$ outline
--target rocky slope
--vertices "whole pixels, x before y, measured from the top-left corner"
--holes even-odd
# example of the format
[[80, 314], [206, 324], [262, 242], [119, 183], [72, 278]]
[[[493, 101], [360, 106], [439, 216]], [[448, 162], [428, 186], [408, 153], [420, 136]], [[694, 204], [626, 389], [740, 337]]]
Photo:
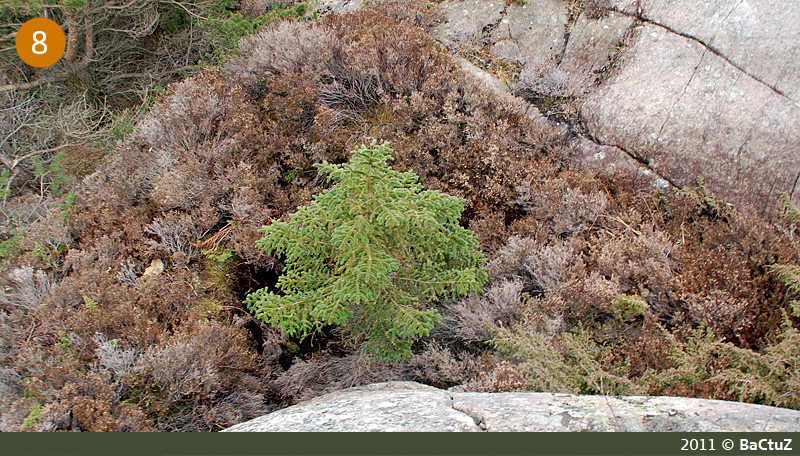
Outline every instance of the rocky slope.
[[622, 1], [565, 2], [557, 0], [507, 4], [488, 0], [447, 1], [439, 6], [444, 19], [431, 33], [455, 53], [471, 49], [489, 49], [495, 58], [517, 63], [523, 70], [511, 89], [538, 104], [553, 119], [566, 121], [577, 136], [579, 155], [587, 166], [629, 166], [631, 160], [676, 186], [692, 185], [700, 175], [717, 195], [739, 207], [750, 205], [763, 212], [771, 207], [775, 190], [795, 194], [800, 173], [800, 129], [800, 66], [795, 55], [800, 47], [800, 12], [787, 2], [771, 0], [716, 0], [708, 2]]

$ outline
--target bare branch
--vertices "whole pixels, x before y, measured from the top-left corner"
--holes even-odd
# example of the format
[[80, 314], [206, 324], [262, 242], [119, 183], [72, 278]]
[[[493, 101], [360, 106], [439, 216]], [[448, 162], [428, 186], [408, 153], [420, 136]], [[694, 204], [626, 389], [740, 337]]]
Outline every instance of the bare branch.
[[64, 81], [66, 75], [57, 75], [55, 76], [47, 77], [39, 80], [25, 83], [15, 84], [11, 84], [0, 86], [0, 93], [4, 92], [17, 91], [25, 91], [40, 87], [40, 86], [56, 82]]
[[198, 14], [191, 11], [179, 1], [162, 1], [162, 3], [166, 3], [173, 4], [181, 8], [189, 14], [194, 17], [205, 20], [208, 19]]

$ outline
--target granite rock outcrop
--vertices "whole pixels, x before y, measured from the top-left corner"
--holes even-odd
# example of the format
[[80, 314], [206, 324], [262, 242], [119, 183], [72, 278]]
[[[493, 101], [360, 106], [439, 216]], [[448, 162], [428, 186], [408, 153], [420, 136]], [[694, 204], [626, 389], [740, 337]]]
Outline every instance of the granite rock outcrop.
[[619, 432], [674, 431], [688, 432], [747, 431], [769, 432], [800, 431], [800, 411], [732, 402], [674, 397], [616, 397], [524, 392], [510, 393], [482, 393], [447, 391], [412, 382], [387, 382], [342, 390], [319, 397], [228, 428], [223, 432], [318, 432], [322, 431], [345, 432], [352, 431], [423, 432], [540, 431], [615, 431]]
[[487, 0], [444, 1], [439, 7], [445, 20], [430, 32], [456, 54], [469, 47], [489, 49], [495, 58], [510, 61], [522, 67], [519, 79], [512, 86], [513, 92], [541, 106], [571, 106], [572, 110], [542, 113], [559, 123], [569, 123], [568, 133], [576, 140], [576, 157], [582, 166], [631, 170], [640, 168], [658, 177], [649, 181], [657, 185], [692, 186], [699, 176], [718, 197], [740, 207], [748, 206], [765, 213], [773, 206], [776, 190], [797, 196], [800, 173], [800, 54], [800, 11], [788, 2], [777, 0], [714, 0], [705, 2], [653, 0], [580, 2], [553, 0], [509, 4]]

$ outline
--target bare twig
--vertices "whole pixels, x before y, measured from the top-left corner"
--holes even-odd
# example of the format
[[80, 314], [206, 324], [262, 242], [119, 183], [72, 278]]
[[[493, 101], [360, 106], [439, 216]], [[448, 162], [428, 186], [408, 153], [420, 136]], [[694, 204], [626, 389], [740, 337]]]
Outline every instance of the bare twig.
[[65, 79], [65, 75], [56, 75], [58, 76], [53, 76], [26, 83], [12, 84], [5, 85], [0, 87], [0, 92], [19, 91], [25, 91], [40, 87], [44, 85], [62, 81]]

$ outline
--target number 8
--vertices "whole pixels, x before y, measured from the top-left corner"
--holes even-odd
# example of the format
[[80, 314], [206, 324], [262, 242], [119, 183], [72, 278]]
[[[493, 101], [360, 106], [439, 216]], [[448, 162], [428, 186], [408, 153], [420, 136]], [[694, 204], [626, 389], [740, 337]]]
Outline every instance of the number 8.
[[[47, 53], [47, 46], [45, 42], [46, 38], [47, 38], [45, 32], [41, 31], [35, 31], [33, 35], [34, 44], [32, 46], [32, 52], [35, 54], [43, 54]], [[43, 48], [42, 52], [37, 51], [37, 45], [41, 45]], [[42, 38], [37, 40], [37, 34], [41, 34]]]

